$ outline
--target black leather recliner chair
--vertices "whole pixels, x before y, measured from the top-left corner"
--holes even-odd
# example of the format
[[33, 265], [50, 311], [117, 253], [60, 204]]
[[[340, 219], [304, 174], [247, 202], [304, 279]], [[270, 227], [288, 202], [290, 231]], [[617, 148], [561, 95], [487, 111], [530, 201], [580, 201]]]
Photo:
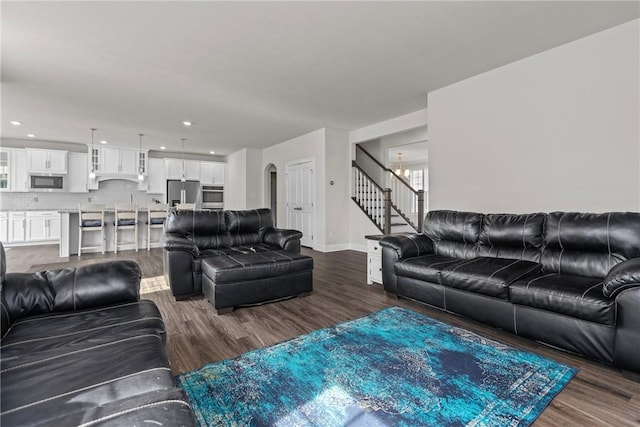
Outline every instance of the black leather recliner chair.
[[159, 311], [152, 301], [139, 301], [140, 268], [134, 261], [115, 261], [75, 268], [45, 271], [36, 274], [6, 273], [4, 249], [0, 243], [1, 328], [2, 334], [0, 357], [1, 371], [0, 426], [50, 425], [71, 426], [83, 424], [140, 425], [148, 423], [167, 425], [194, 425], [191, 409], [182, 391], [176, 387], [164, 350], [165, 327]]

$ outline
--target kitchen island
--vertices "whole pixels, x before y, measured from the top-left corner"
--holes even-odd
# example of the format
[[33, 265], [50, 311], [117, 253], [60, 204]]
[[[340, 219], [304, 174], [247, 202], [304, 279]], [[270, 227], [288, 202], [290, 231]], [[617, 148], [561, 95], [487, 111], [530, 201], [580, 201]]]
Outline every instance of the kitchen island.
[[[79, 221], [79, 211], [76, 209], [68, 209], [58, 211], [60, 215], [60, 234], [59, 257], [68, 257], [71, 255], [77, 255], [78, 251]], [[115, 227], [114, 225], [115, 213], [114, 209], [105, 209], [105, 252], [113, 252], [115, 248]], [[147, 222], [148, 213], [146, 209], [138, 211], [138, 250], [146, 250], [147, 234]], [[118, 231], [120, 244], [118, 250], [131, 250], [135, 249], [134, 241], [134, 230], [120, 230]], [[83, 236], [84, 246], [100, 246], [100, 232], [85, 232]], [[152, 240], [151, 247], [161, 247], [161, 243], [157, 241], [162, 237], [163, 231], [159, 228], [151, 229], [152, 235]], [[83, 253], [100, 252], [100, 249], [83, 249]], [[124, 245], [123, 242], [131, 242]]]

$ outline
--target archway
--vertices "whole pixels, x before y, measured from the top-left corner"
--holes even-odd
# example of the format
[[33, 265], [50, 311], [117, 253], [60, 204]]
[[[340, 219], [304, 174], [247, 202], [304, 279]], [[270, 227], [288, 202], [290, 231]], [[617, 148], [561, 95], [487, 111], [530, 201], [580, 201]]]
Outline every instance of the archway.
[[266, 166], [265, 171], [264, 184], [265, 182], [265, 195], [264, 199], [268, 207], [271, 209], [274, 226], [275, 228], [277, 225], [277, 167], [271, 163]]

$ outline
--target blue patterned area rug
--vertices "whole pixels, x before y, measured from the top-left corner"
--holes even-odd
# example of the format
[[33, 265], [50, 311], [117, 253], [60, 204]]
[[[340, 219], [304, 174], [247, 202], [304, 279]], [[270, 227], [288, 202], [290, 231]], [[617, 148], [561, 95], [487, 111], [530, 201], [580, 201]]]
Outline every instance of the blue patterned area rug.
[[575, 374], [577, 370], [532, 353], [521, 351], [458, 328], [440, 322], [406, 309], [396, 307], [383, 310], [362, 318], [310, 333], [270, 347], [257, 350], [176, 376], [180, 387], [186, 391], [200, 425], [205, 426], [307, 426], [409, 426], [428, 425], [526, 426], [532, 423]]

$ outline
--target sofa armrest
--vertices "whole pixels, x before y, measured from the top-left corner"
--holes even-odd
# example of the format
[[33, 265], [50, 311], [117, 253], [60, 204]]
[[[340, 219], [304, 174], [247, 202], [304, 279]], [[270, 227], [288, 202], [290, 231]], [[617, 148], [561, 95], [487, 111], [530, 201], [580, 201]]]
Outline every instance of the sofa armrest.
[[133, 261], [113, 261], [74, 268], [44, 271], [39, 273], [8, 273], [3, 280], [2, 297], [2, 302], [12, 322], [20, 318], [32, 315], [63, 311], [73, 311], [122, 303], [138, 301], [141, 272], [138, 264]]
[[299, 252], [300, 250], [299, 240], [303, 237], [303, 233], [296, 230], [280, 229], [272, 228], [265, 232], [263, 238], [263, 242], [268, 244], [273, 245], [292, 252]]
[[410, 234], [412, 235], [400, 236], [388, 236], [381, 239], [380, 244], [381, 246], [393, 249], [396, 253], [399, 259], [409, 258], [427, 254], [433, 253], [433, 243], [431, 239], [423, 234]]
[[603, 294], [607, 297], [614, 298], [623, 291], [635, 287], [640, 287], [640, 258], [632, 258], [615, 265], [608, 273], [603, 282]]
[[163, 248], [168, 251], [182, 251], [189, 252], [196, 259], [200, 254], [199, 250], [195, 243], [182, 236], [176, 235], [177, 234], [166, 233], [164, 237], [164, 243]]

